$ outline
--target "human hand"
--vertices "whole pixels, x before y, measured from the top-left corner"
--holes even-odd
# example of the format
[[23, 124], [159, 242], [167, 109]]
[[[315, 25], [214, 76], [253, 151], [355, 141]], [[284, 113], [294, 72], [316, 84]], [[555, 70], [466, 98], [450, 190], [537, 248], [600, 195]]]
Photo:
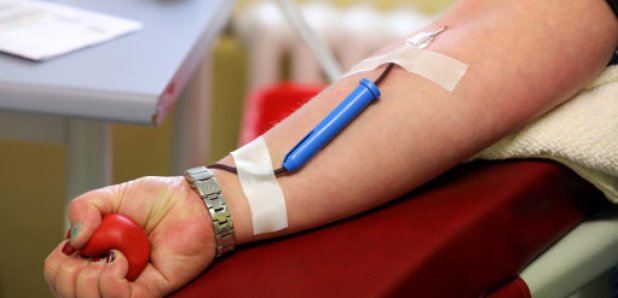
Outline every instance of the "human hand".
[[[51, 252], [45, 262], [44, 275], [53, 293], [60, 297], [158, 297], [163, 296], [185, 284], [206, 268], [213, 259], [215, 253], [214, 234], [208, 211], [203, 202], [185, 181], [183, 177], [146, 177], [137, 180], [92, 191], [77, 197], [69, 206], [69, 216], [72, 226], [71, 241], [63, 241]], [[144, 228], [152, 245], [150, 262], [138, 278], [132, 283], [125, 278], [128, 270], [127, 259], [118, 251], [114, 251], [103, 260], [96, 258], [82, 258], [77, 251], [85, 245], [101, 222], [103, 214], [117, 213], [127, 216]]]

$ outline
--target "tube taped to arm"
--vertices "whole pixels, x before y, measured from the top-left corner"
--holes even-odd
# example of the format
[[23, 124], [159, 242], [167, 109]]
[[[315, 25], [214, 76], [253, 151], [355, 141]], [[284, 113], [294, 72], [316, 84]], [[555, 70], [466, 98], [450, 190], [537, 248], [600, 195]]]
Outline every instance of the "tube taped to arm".
[[273, 172], [270, 154], [266, 143], [263, 137], [258, 138], [242, 147], [231, 153], [235, 161], [236, 166], [241, 187], [248, 201], [251, 211], [253, 230], [254, 235], [278, 231], [287, 228], [288, 224], [287, 215], [287, 210], [283, 192]]
[[388, 53], [364, 59], [349, 70], [343, 77], [353, 74], [374, 69], [384, 64], [390, 63], [394, 63], [400, 66], [409, 72], [417, 74], [437, 84], [450, 92], [453, 91], [467, 71], [468, 65], [446, 55], [421, 49], [413, 45], [405, 44]]

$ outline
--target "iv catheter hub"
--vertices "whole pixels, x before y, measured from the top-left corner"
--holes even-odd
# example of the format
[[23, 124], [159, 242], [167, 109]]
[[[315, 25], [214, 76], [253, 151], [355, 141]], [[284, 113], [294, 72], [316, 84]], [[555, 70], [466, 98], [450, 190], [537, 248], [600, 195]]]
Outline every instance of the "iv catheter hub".
[[364, 78], [359, 81], [359, 86], [352, 91], [347, 97], [308, 134], [286, 154], [283, 162], [283, 166], [289, 173], [298, 170], [305, 164], [335, 136], [367, 107], [371, 103], [380, 96], [380, 91], [376, 84], [372, 83], [368, 78]]

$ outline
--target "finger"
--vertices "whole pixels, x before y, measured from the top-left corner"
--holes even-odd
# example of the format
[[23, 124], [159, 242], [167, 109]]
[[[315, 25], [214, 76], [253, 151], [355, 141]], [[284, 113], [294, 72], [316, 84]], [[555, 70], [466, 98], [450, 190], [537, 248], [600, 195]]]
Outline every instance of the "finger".
[[125, 278], [128, 271], [128, 263], [126, 258], [123, 254], [116, 250], [111, 250], [99, 277], [99, 287], [102, 297], [131, 297], [131, 290], [129, 281]]
[[77, 277], [76, 284], [76, 297], [80, 297], [94, 298], [101, 297], [99, 286], [99, 278], [104, 267], [105, 261], [103, 258], [94, 258], [89, 260], [89, 264], [84, 268], [81, 271]]
[[71, 256], [61, 256], [61, 258], [54, 283], [55, 290], [56, 294], [60, 297], [76, 297], [76, 281], [77, 277], [82, 270], [87, 266], [89, 261], [78, 256], [75, 254]]
[[92, 234], [101, 222], [102, 215], [113, 213], [117, 210], [121, 199], [118, 194], [118, 190], [121, 186], [117, 185], [94, 190], [86, 193], [79, 196], [72, 201], [69, 206], [69, 218], [71, 223], [70, 240], [73, 247], [80, 248], [87, 243]]
[[67, 257], [62, 251], [68, 241], [63, 241], [49, 254], [44, 263], [44, 277], [53, 294], [57, 295], [55, 287], [55, 284], [57, 276], [63, 260]]

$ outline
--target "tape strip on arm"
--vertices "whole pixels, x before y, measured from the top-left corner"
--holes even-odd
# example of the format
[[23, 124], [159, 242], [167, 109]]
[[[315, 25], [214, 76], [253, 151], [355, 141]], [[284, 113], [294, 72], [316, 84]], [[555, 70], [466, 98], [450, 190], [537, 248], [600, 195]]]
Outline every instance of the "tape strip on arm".
[[368, 58], [363, 60], [351, 68], [344, 76], [366, 71], [372, 70], [384, 64], [390, 63], [394, 63], [402, 67], [407, 71], [421, 76], [437, 84], [450, 92], [454, 90], [467, 71], [468, 65], [446, 55], [439, 53], [421, 49], [411, 45], [405, 44], [386, 54]]
[[263, 137], [260, 137], [231, 153], [234, 159], [236, 165], [241, 187], [248, 201], [250, 207], [253, 227], [253, 234], [255, 235], [278, 231], [288, 227], [287, 211], [286, 204], [283, 192], [272, 170], [272, 163], [269, 151], [266, 143]]

